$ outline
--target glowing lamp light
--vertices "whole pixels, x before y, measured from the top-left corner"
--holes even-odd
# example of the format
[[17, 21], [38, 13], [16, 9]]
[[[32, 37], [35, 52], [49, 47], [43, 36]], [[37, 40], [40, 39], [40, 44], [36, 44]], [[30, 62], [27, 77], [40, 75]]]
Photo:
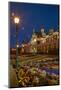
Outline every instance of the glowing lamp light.
[[36, 39], [34, 39], [34, 42], [36, 42]]
[[20, 17], [14, 17], [14, 22], [15, 24], [19, 24], [20, 19], [18, 18]]
[[20, 45], [17, 45], [17, 49], [19, 46]]

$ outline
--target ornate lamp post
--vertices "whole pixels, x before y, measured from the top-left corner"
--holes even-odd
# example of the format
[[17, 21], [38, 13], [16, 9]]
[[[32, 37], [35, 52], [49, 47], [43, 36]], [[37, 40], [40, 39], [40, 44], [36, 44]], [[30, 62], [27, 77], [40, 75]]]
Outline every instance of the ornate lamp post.
[[18, 32], [20, 19], [18, 16], [16, 16], [14, 17], [14, 21], [16, 28], [16, 68], [18, 68]]

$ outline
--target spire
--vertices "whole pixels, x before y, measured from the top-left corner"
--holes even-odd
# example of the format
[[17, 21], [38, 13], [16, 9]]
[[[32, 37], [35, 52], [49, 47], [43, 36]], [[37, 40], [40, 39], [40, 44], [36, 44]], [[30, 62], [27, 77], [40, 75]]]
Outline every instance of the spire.
[[35, 33], [35, 29], [33, 27], [33, 35]]

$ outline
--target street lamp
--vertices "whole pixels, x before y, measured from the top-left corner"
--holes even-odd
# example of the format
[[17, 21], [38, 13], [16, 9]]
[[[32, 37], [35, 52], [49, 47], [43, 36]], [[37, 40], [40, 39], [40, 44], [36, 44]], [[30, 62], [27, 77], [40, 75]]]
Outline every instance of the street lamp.
[[15, 18], [14, 16], [14, 22], [15, 24], [19, 24], [20, 19], [18, 19], [20, 18], [16, 16]]
[[16, 66], [18, 69], [18, 32], [20, 19], [18, 16], [16, 16], [14, 17], [14, 21], [16, 28]]

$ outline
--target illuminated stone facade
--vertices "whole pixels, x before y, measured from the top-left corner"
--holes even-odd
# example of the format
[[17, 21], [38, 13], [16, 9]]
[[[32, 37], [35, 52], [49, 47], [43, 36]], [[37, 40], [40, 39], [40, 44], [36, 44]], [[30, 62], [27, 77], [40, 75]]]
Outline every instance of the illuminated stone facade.
[[35, 32], [35, 29], [33, 29], [33, 31], [31, 39], [29, 42], [23, 43], [22, 44], [19, 48], [21, 49], [19, 49], [20, 53], [24, 54], [35, 53], [33, 54], [38, 53], [44, 54], [44, 53], [48, 54], [49, 53], [54, 54], [55, 53], [59, 53], [59, 32], [57, 31], [53, 32], [55, 31], [52, 29], [50, 29], [48, 34], [46, 34], [43, 28], [39, 31], [41, 32]]

